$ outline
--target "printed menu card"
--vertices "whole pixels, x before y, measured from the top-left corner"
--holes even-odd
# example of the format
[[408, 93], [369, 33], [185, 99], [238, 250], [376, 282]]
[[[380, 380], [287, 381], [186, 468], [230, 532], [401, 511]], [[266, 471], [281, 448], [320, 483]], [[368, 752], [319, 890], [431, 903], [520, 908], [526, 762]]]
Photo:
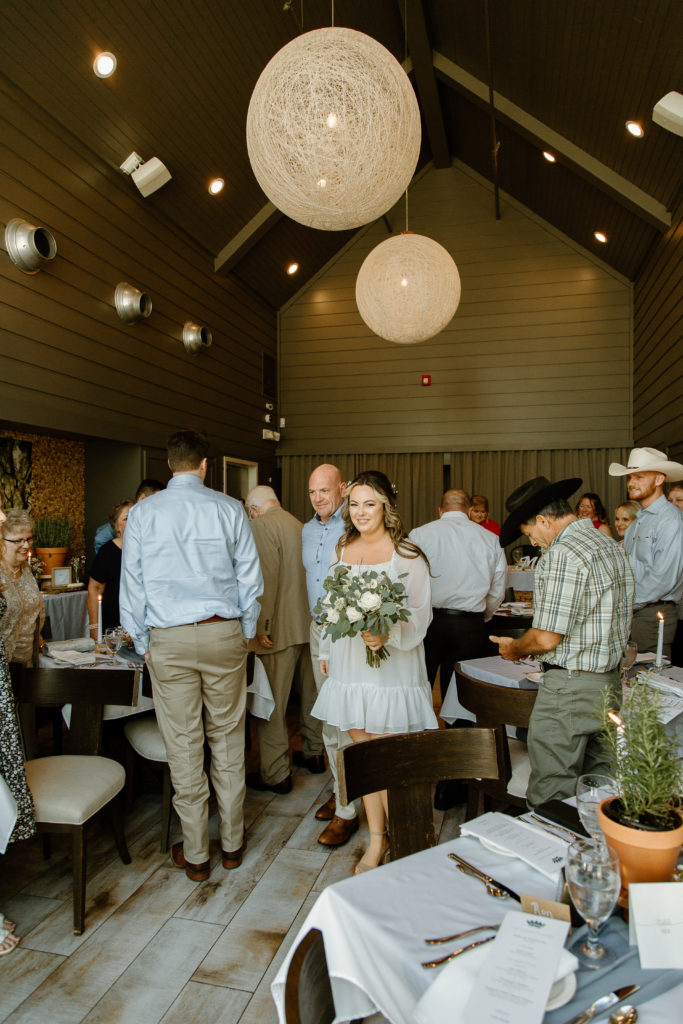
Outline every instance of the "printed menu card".
[[544, 1016], [548, 999], [569, 927], [569, 923], [543, 917], [516, 912], [508, 912], [501, 925], [498, 933], [462, 1013], [461, 1021], [476, 1021], [481, 1024], [539, 1024]]

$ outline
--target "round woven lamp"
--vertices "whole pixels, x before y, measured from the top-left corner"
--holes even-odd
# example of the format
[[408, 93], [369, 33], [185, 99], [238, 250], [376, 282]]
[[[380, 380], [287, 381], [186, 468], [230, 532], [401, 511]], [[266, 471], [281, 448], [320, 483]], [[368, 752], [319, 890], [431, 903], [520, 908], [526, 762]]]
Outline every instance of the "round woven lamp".
[[429, 339], [441, 331], [453, 317], [460, 302], [461, 284], [457, 266], [445, 248], [431, 238], [408, 232], [384, 240], [371, 251], [362, 264], [356, 281], [356, 301], [361, 317], [374, 333], [387, 340], [401, 344], [411, 344]]
[[402, 67], [387, 49], [368, 35], [346, 28], [325, 28], [302, 34], [279, 51], [265, 67], [254, 88], [247, 116], [247, 146], [252, 169], [263, 191], [282, 212], [301, 224], [325, 230], [352, 229], [378, 218], [396, 202], [409, 184], [417, 163], [421, 137], [420, 114], [414, 90]]

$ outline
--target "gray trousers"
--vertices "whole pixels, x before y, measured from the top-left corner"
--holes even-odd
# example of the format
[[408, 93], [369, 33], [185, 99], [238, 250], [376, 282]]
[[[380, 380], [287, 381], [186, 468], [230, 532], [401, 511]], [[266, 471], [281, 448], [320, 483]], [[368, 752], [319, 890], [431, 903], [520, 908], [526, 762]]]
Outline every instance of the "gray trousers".
[[[323, 741], [333, 779], [333, 786], [336, 803], [336, 815], [348, 820], [357, 816], [361, 801], [355, 801], [347, 805], [340, 804], [336, 760], [336, 751], [350, 745], [352, 741], [349, 734], [324, 721], [322, 731]], [[323, 627], [312, 619], [310, 630], [310, 650], [313, 670], [317, 691], [321, 689], [325, 679], [320, 670], [319, 663], [319, 646]]]
[[303, 752], [306, 757], [322, 753], [323, 748], [321, 723], [310, 714], [316, 695], [315, 684], [310, 660], [308, 644], [297, 644], [273, 653], [262, 652], [258, 655], [266, 671], [275, 703], [270, 720], [256, 719], [259, 747], [261, 774], [267, 784], [276, 784], [287, 778], [290, 770], [289, 753], [289, 739], [286, 718], [287, 706], [293, 681], [296, 681], [301, 701], [299, 726], [302, 739]]
[[658, 640], [659, 621], [657, 613], [661, 612], [665, 617], [663, 654], [666, 658], [671, 659], [671, 646], [676, 632], [678, 621], [677, 606], [672, 602], [658, 602], [634, 611], [630, 637], [637, 645], [639, 653], [649, 652], [656, 653]]
[[528, 733], [528, 748], [531, 770], [527, 794], [527, 804], [532, 808], [552, 799], [564, 799], [575, 794], [577, 778], [582, 774], [591, 772], [612, 775], [608, 747], [598, 735], [602, 729], [602, 713], [604, 694], [609, 690], [611, 706], [616, 709], [620, 706], [621, 696], [618, 669], [603, 673], [552, 669], [545, 672], [531, 716]]

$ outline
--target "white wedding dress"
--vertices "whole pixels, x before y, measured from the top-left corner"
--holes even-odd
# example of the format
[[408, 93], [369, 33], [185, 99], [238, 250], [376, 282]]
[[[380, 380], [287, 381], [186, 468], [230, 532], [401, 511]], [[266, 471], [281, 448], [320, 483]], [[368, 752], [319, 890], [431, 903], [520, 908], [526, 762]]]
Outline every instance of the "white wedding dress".
[[410, 617], [406, 622], [398, 622], [392, 628], [385, 650], [391, 655], [376, 668], [368, 666], [366, 659], [366, 647], [361, 637], [343, 638], [333, 643], [329, 636], [323, 636], [320, 643], [320, 658], [329, 660], [329, 674], [320, 691], [312, 711], [315, 717], [336, 726], [341, 730], [361, 729], [371, 734], [414, 732], [438, 726], [433, 710], [425, 663], [423, 640], [432, 617], [430, 580], [427, 565], [421, 557], [410, 558], [394, 553], [390, 562], [372, 565], [351, 565], [352, 574], [361, 577], [367, 570], [385, 571], [393, 581], [403, 574]]

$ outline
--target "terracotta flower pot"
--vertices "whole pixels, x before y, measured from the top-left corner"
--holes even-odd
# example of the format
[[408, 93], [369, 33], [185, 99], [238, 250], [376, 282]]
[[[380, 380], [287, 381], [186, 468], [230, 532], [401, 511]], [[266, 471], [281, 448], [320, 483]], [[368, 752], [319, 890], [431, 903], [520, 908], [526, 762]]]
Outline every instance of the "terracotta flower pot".
[[630, 882], [656, 882], [671, 881], [680, 848], [683, 843], [683, 817], [678, 828], [659, 831], [652, 831], [625, 826], [615, 821], [604, 812], [603, 808], [619, 797], [611, 797], [602, 801], [598, 809], [598, 821], [609, 846], [616, 850], [620, 861], [622, 888], [618, 903], [622, 906], [628, 906], [628, 886]]
[[35, 554], [43, 564], [45, 573], [50, 574], [53, 568], [63, 567], [67, 559], [68, 547], [61, 548], [35, 548]]

